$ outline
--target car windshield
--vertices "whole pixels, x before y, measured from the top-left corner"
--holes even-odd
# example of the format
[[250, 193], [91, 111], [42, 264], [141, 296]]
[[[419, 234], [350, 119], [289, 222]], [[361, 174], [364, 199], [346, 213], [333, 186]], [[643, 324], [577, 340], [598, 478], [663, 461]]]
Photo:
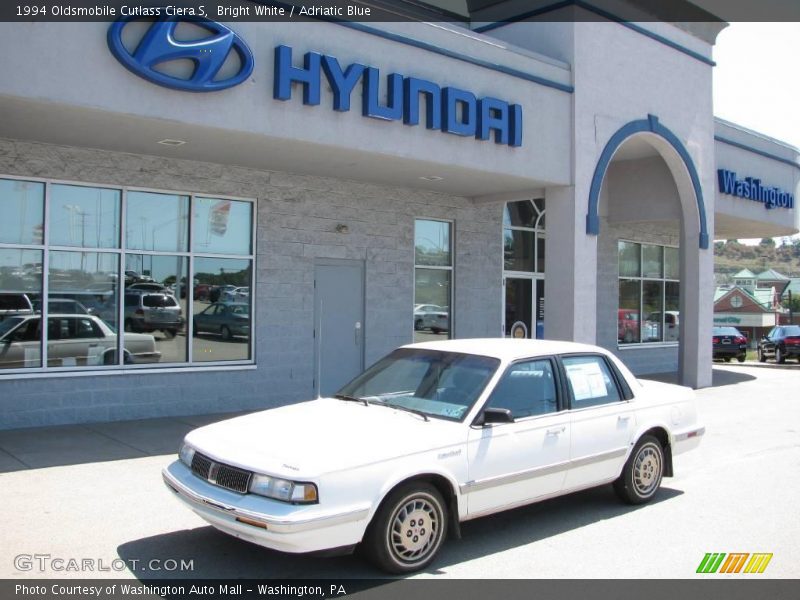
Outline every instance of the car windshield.
[[740, 336], [742, 335], [739, 330], [733, 327], [714, 327], [713, 330], [713, 335], [722, 336]]
[[476, 400], [499, 365], [500, 361], [489, 357], [402, 347], [381, 360], [340, 390], [337, 396], [362, 399], [367, 401], [417, 411], [429, 416], [452, 420], [461, 420]]
[[26, 319], [17, 317], [10, 317], [0, 321], [0, 339], [4, 336], [18, 325]]

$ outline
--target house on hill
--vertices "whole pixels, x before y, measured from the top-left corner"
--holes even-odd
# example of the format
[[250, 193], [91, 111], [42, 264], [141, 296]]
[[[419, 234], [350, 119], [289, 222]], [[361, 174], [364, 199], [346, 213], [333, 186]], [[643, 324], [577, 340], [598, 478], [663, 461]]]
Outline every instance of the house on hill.
[[718, 286], [715, 291], [714, 300], [714, 317], [713, 322], [715, 326], [734, 326], [748, 336], [750, 346], [754, 347], [759, 339], [780, 322], [781, 317], [785, 311], [781, 305], [781, 301], [792, 280], [772, 269], [756, 274], [748, 269], [744, 269], [733, 275], [734, 286]]

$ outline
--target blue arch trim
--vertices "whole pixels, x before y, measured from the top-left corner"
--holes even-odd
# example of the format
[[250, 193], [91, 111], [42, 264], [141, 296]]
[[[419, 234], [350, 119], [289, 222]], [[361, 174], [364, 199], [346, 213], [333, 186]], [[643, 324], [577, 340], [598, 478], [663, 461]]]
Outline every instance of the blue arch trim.
[[692, 159], [682, 142], [674, 133], [660, 123], [658, 117], [648, 114], [648, 118], [629, 122], [614, 133], [604, 148], [594, 172], [590, 188], [588, 213], [586, 219], [586, 233], [592, 235], [598, 235], [600, 228], [598, 212], [599, 198], [603, 180], [614, 153], [625, 140], [637, 133], [648, 132], [659, 136], [668, 142], [678, 154], [687, 168], [695, 194], [700, 222], [699, 245], [700, 249], [709, 249], [709, 237], [703, 195], [698, 174]]

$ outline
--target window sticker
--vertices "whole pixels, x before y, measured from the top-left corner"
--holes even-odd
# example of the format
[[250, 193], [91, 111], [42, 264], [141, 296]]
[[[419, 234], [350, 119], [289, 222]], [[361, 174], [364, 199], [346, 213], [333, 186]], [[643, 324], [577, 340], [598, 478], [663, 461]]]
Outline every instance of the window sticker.
[[574, 397], [576, 401], [584, 400], [603, 397], [607, 396], [607, 389], [605, 383], [605, 379], [599, 364], [594, 361], [584, 363], [565, 365], [566, 372], [572, 387]]

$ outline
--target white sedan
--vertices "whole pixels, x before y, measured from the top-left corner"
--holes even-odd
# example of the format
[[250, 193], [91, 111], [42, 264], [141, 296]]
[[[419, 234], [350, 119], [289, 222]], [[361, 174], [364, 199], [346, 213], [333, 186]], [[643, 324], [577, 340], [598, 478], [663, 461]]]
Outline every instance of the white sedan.
[[365, 555], [386, 572], [403, 573], [421, 569], [431, 562], [449, 533], [458, 538], [460, 522], [609, 482], [624, 501], [633, 504], [648, 502], [658, 491], [662, 478], [673, 474], [673, 456], [697, 446], [705, 430], [697, 421], [693, 390], [684, 387], [636, 379], [616, 357], [598, 347], [565, 342], [501, 339], [435, 341], [402, 347], [383, 358], [334, 396], [255, 413], [199, 428], [187, 434], [177, 460], [162, 472], [166, 485], [195, 512], [219, 530], [245, 540], [284, 552], [347, 552], [362, 544]]
[[[52, 367], [117, 365], [117, 335], [106, 322], [96, 316], [87, 314], [51, 314], [48, 318], [47, 337], [48, 365]], [[0, 367], [10, 369], [40, 366], [41, 358], [42, 318], [40, 314], [9, 317], [0, 323]], [[154, 363], [160, 360], [161, 354], [157, 349], [153, 335], [125, 333], [123, 340], [123, 359], [125, 363]]]

